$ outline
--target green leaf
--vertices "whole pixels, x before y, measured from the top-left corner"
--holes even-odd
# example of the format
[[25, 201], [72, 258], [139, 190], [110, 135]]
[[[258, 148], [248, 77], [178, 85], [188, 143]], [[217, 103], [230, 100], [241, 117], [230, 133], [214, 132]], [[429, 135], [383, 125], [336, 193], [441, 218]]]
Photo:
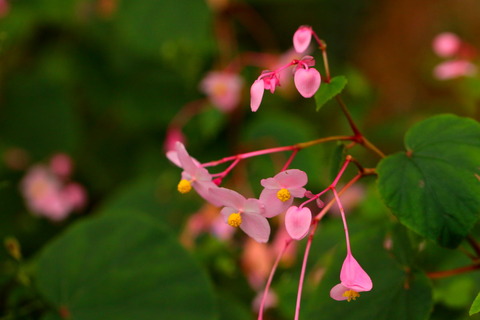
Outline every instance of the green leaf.
[[342, 264], [346, 254], [345, 245], [333, 256], [333, 262], [328, 268], [320, 284], [306, 303], [307, 307], [303, 319], [314, 319], [321, 315], [323, 319], [390, 320], [420, 320], [427, 319], [433, 305], [431, 287], [429, 280], [422, 272], [404, 268], [393, 259], [387, 250], [383, 247], [384, 237], [378, 233], [372, 234], [371, 230], [352, 238], [352, 248], [354, 256], [373, 281], [373, 291], [360, 293], [360, 297], [355, 301], [335, 301], [329, 295], [331, 288], [340, 282], [339, 277]]
[[479, 123], [471, 119], [450, 115], [439, 115], [426, 120], [412, 127], [406, 135], [405, 142], [407, 152], [403, 152], [392, 155], [382, 160], [377, 168], [379, 176], [378, 187], [383, 200], [403, 224], [421, 235], [447, 247], [456, 247], [469, 232], [478, 219], [480, 210], [480, 127]]
[[476, 313], [480, 312], [480, 292], [475, 299], [469, 311], [469, 314], [470, 316]]
[[205, 273], [167, 230], [150, 218], [137, 212], [129, 211], [122, 214], [95, 217], [78, 223], [44, 249], [39, 258], [36, 276], [38, 289], [57, 309], [67, 310], [72, 319], [80, 320], [97, 319], [135, 320], [152, 319], [216, 319], [213, 293]]
[[319, 89], [315, 95], [316, 107], [316, 111], [319, 111], [324, 104], [337, 95], [342, 92], [347, 83], [347, 79], [343, 76], [338, 76], [331, 79], [330, 83], [322, 83]]

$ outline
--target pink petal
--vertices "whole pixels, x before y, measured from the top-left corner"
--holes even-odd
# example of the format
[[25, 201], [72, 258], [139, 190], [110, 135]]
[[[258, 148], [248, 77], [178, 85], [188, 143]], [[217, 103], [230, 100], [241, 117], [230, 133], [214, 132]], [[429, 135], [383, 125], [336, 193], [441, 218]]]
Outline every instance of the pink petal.
[[237, 212], [242, 210], [246, 201], [246, 199], [240, 194], [234, 191], [229, 189], [216, 187], [210, 189], [210, 195], [223, 206], [232, 208], [237, 209]]
[[282, 187], [278, 181], [274, 178], [266, 178], [268, 179], [263, 179], [261, 180], [261, 184], [264, 188], [271, 189], [277, 189], [277, 190], [282, 188]]
[[340, 283], [333, 287], [330, 292], [330, 297], [335, 300], [340, 301], [346, 300], [349, 299], [345, 296], [343, 296], [344, 293], [349, 290], [349, 289], [344, 286]]
[[245, 233], [256, 241], [261, 243], [265, 243], [268, 241], [270, 233], [270, 227], [266, 218], [256, 214], [250, 214], [246, 212], [242, 214], [242, 222], [240, 227]]
[[294, 77], [294, 82], [297, 89], [302, 96], [306, 98], [310, 98], [315, 94], [319, 87], [321, 83], [321, 78], [319, 73], [316, 69], [312, 68], [306, 69], [301, 68], [296, 70]]
[[302, 187], [308, 182], [308, 178], [306, 173], [300, 170], [296, 169], [290, 169], [281, 172], [277, 174], [274, 178], [274, 179], [278, 181], [282, 188], [290, 189]]
[[222, 201], [217, 197], [212, 194], [211, 190], [214, 189], [218, 189], [217, 185], [216, 185], [211, 181], [201, 181], [197, 180], [197, 181], [192, 182], [192, 186], [195, 190], [202, 198], [215, 206], [220, 207], [222, 206]]
[[227, 223], [228, 223], [228, 219], [231, 214], [234, 213], [238, 213], [238, 209], [230, 207], [224, 207], [220, 212], [223, 217], [224, 222]]
[[196, 169], [198, 168], [197, 166], [186, 150], [185, 146], [180, 142], [176, 142], [176, 148], [177, 156], [182, 168], [188, 173], [193, 176], [195, 175]]
[[243, 210], [244, 212], [256, 214], [263, 215], [265, 208], [264, 210], [264, 206], [263, 202], [259, 201], [258, 199], [250, 198], [245, 201]]
[[299, 53], [305, 52], [311, 42], [312, 32], [312, 28], [309, 26], [302, 26], [298, 28], [293, 37], [293, 42], [295, 50]]
[[475, 65], [469, 61], [465, 60], [450, 60], [442, 63], [436, 66], [434, 70], [434, 75], [437, 79], [442, 80], [446, 80], [456, 78], [463, 76], [471, 76], [475, 74], [477, 70]]
[[432, 45], [434, 51], [438, 56], [446, 58], [455, 55], [459, 50], [461, 45], [461, 41], [459, 37], [455, 34], [450, 32], [445, 32], [437, 35], [434, 39]]
[[181, 167], [181, 164], [176, 151], [169, 151], [166, 153], [166, 157], [174, 164], [179, 167]]
[[303, 198], [305, 195], [306, 189], [304, 188], [290, 188], [289, 191], [292, 197], [299, 198]]
[[282, 213], [286, 211], [290, 207], [293, 202], [293, 197], [283, 203], [277, 196], [278, 189], [264, 189], [260, 195], [259, 200], [264, 204], [265, 210], [263, 216], [270, 218]]
[[309, 230], [311, 224], [312, 216], [310, 209], [305, 207], [300, 209], [295, 206], [291, 206], [287, 211], [285, 217], [285, 223], [286, 229], [289, 234], [292, 238], [296, 240], [300, 240], [306, 236]]
[[261, 78], [260, 80], [256, 80], [252, 85], [250, 90], [251, 98], [251, 109], [254, 113], [255, 112], [257, 111], [261, 103], [263, 97], [264, 91], [264, 82]]
[[368, 291], [372, 289], [373, 285], [371, 280], [367, 273], [365, 272], [353, 256], [349, 252], [346, 258], [343, 263], [340, 275], [341, 283], [346, 287], [357, 292]]

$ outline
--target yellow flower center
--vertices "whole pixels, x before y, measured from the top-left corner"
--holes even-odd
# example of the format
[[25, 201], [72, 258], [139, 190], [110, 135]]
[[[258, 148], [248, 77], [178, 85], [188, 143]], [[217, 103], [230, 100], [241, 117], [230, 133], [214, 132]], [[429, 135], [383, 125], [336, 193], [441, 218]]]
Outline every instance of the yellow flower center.
[[184, 194], [190, 192], [192, 188], [190, 181], [186, 180], [187, 179], [182, 179], [178, 184], [177, 189], [180, 193]]
[[343, 296], [346, 297], [348, 302], [350, 302], [352, 300], [356, 300], [356, 298], [360, 297], [360, 294], [357, 292], [353, 290], [348, 290], [343, 293]]
[[283, 188], [277, 192], [277, 198], [283, 202], [284, 202], [290, 199], [291, 195], [290, 193], [287, 189]]
[[240, 213], [232, 213], [228, 218], [228, 222], [227, 222], [230, 226], [234, 227], [238, 227], [241, 225], [242, 221], [242, 219]]

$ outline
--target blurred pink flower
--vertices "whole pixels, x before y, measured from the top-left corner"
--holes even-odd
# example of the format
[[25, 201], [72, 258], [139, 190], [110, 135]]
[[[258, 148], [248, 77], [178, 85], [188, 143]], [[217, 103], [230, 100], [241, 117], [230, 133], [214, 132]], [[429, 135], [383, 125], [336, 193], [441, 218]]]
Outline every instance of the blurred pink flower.
[[307, 183], [308, 178], [305, 172], [297, 169], [289, 169], [279, 173], [272, 178], [262, 179], [261, 183], [264, 188], [260, 195], [259, 199], [265, 206], [265, 212], [264, 216], [269, 218], [277, 215], [287, 210], [287, 208], [291, 206], [294, 198], [303, 198], [307, 189], [303, 188]]
[[200, 84], [201, 91], [205, 93], [213, 104], [220, 110], [224, 112], [228, 112], [234, 109], [240, 102], [241, 96], [241, 92], [243, 85], [243, 79], [238, 74], [224, 71], [212, 71], [214, 72], [209, 72]]
[[294, 34], [293, 38], [293, 42], [295, 50], [299, 53], [301, 53], [305, 52], [310, 44], [312, 35], [312, 28], [309, 26], [300, 26]]
[[37, 165], [30, 168], [21, 182], [20, 189], [27, 203], [28, 208], [36, 215], [43, 216], [54, 221], [59, 221], [65, 219], [71, 212], [84, 206], [86, 202], [86, 194], [82, 186], [76, 183], [69, 183], [65, 186], [62, 178], [57, 175], [49, 168], [43, 165]]
[[465, 76], [472, 76], [476, 74], [477, 70], [475, 65], [469, 61], [465, 60], [450, 60], [441, 63], [435, 67], [433, 72], [435, 77], [440, 80], [446, 80], [460, 77]]
[[179, 142], [183, 144], [185, 144], [185, 137], [180, 129], [176, 128], [177, 127], [174, 127], [167, 129], [166, 135], [164, 143], [164, 147], [165, 151], [174, 151], [176, 147], [176, 143]]
[[461, 46], [461, 41], [459, 37], [455, 34], [450, 32], [439, 33], [433, 40], [432, 45], [434, 51], [438, 56], [446, 58], [454, 56], [459, 50]]
[[[264, 303], [264, 310], [276, 307], [278, 304], [278, 299], [277, 294], [272, 290], [274, 289], [270, 289], [267, 293], [266, 299]], [[263, 291], [259, 291], [255, 297], [252, 303], [252, 308], [254, 312], [259, 312], [264, 292]]]
[[268, 277], [275, 258], [271, 249], [267, 244], [258, 242], [251, 239], [247, 239], [244, 244], [244, 248], [241, 260], [242, 268], [251, 287], [258, 291], [264, 285], [266, 280]]
[[350, 301], [355, 299], [360, 296], [359, 292], [371, 291], [373, 285], [371, 280], [367, 273], [365, 272], [355, 259], [349, 251], [343, 263], [340, 275], [341, 282], [332, 288], [330, 292], [330, 296], [334, 299], [339, 301], [346, 300]]
[[49, 165], [52, 172], [56, 175], [64, 179], [68, 178], [71, 174], [73, 170], [73, 164], [71, 158], [67, 154], [61, 153], [57, 153], [51, 157]]

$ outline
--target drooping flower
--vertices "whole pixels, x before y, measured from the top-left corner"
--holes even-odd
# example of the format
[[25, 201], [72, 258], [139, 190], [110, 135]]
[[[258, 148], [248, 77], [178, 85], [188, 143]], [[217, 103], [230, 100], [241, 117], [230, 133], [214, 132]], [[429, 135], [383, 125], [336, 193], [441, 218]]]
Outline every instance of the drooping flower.
[[185, 137], [180, 129], [176, 127], [172, 127], [167, 129], [166, 136], [164, 142], [164, 147], [165, 151], [175, 151], [176, 145], [177, 142], [181, 142], [183, 145], [185, 142]]
[[309, 230], [311, 224], [312, 218], [311, 210], [305, 207], [301, 208], [295, 206], [291, 206], [287, 211], [285, 217], [285, 226], [288, 233], [292, 239], [299, 240], [303, 239], [307, 234]]
[[252, 85], [250, 90], [251, 98], [251, 108], [253, 112], [257, 111], [261, 103], [263, 96], [264, 90], [270, 90], [271, 93], [274, 93], [277, 86], [280, 86], [280, 82], [278, 73], [274, 71], [263, 71], [259, 77]]
[[176, 145], [175, 151], [171, 151], [167, 152], [167, 158], [176, 165], [184, 170], [182, 173], [182, 177], [176, 189], [181, 193], [189, 193], [193, 187], [200, 196], [204, 199], [216, 206], [220, 206], [221, 202], [215, 197], [211, 195], [209, 190], [218, 188], [216, 184], [212, 180], [212, 178], [207, 169], [203, 168], [200, 163], [189, 155], [185, 147], [181, 142], [177, 142]]
[[209, 98], [212, 103], [220, 110], [224, 112], [228, 112], [234, 109], [238, 105], [240, 101], [243, 82], [242, 78], [237, 74], [231, 72], [219, 71], [215, 71], [207, 74], [200, 84], [200, 88]]
[[235, 191], [229, 189], [216, 187], [216, 188], [210, 190], [210, 194], [214, 197], [216, 201], [220, 202], [223, 207], [221, 213], [224, 217], [226, 223], [233, 227], [239, 227], [249, 236], [258, 242], [263, 243], [267, 242], [270, 234], [270, 227], [264, 213], [264, 205], [259, 200], [251, 198], [247, 199]]
[[293, 42], [295, 50], [299, 53], [302, 53], [306, 51], [311, 41], [312, 33], [312, 28], [309, 26], [300, 26], [295, 33], [293, 37]]
[[57, 153], [51, 157], [49, 165], [52, 172], [62, 178], [68, 178], [71, 174], [73, 170], [73, 164], [71, 158], [67, 154], [61, 153]]
[[450, 60], [441, 63], [435, 67], [433, 72], [435, 77], [440, 80], [447, 80], [456, 78], [464, 76], [472, 76], [476, 74], [477, 70], [476, 66], [472, 62], [465, 60]]
[[306, 56], [299, 61], [297, 66], [294, 71], [294, 82], [297, 89], [302, 96], [306, 98], [309, 98], [313, 96], [319, 88], [321, 83], [321, 77], [319, 72], [315, 69], [310, 67], [315, 66], [315, 61], [313, 57], [309, 56]]
[[460, 39], [457, 35], [451, 32], [444, 32], [437, 35], [432, 42], [432, 46], [435, 53], [439, 56], [445, 58], [451, 57], [455, 55], [460, 49], [462, 41]]
[[303, 186], [308, 182], [308, 178], [305, 172], [297, 169], [289, 169], [279, 173], [272, 178], [262, 179], [261, 184], [264, 188], [259, 198], [261, 202], [265, 204], [265, 217], [269, 218], [277, 215], [283, 212], [292, 205], [294, 198], [300, 198], [304, 197], [306, 190]]
[[349, 251], [343, 263], [340, 275], [341, 282], [332, 288], [330, 292], [330, 297], [338, 301], [347, 300], [349, 301], [354, 300], [360, 296], [359, 292], [371, 291], [373, 285], [371, 280], [367, 273], [365, 272]]

